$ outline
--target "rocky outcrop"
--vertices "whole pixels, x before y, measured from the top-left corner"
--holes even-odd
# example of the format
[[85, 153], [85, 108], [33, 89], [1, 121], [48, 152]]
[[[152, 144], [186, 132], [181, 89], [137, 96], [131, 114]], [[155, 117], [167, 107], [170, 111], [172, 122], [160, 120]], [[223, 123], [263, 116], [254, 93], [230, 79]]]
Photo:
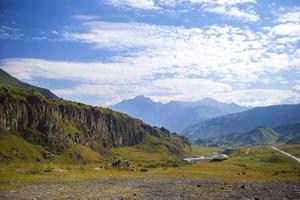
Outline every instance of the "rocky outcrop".
[[[135, 119], [123, 114], [99, 107], [88, 106], [84, 104], [46, 97], [35, 91], [24, 90], [0, 87], [0, 123], [1, 131], [17, 134], [21, 136], [31, 143], [41, 145], [51, 152], [63, 152], [71, 143], [75, 143], [87, 146], [93, 149], [123, 146], [129, 146], [146, 142], [149, 134], [150, 135], [172, 141], [173, 136], [157, 128], [152, 127], [143, 123], [142, 121]], [[175, 140], [178, 144], [178, 139]]]

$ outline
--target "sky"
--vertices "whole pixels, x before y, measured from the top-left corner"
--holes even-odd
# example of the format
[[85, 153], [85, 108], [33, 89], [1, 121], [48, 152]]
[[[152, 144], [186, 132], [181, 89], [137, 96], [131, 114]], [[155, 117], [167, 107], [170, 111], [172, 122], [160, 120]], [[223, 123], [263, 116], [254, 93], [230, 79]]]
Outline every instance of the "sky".
[[232, 102], [247, 106], [261, 106], [300, 102], [300, 0], [294, 0], [50, 0], [0, 0], [0, 67], [12, 75], [25, 82], [49, 89], [60, 97], [93, 105], [107, 106], [139, 95], [145, 95], [157, 101], [167, 102], [172, 100], [193, 101], [208, 97], [224, 102]]

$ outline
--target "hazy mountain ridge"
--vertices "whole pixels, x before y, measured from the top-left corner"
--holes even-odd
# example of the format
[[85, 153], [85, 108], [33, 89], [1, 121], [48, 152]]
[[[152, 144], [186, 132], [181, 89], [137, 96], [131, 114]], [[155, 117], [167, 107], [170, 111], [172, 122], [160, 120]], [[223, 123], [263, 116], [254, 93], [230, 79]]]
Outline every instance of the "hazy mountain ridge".
[[222, 103], [210, 98], [206, 98], [202, 100], [198, 101], [191, 102], [171, 101], [168, 103], [155, 102], [147, 97], [142, 96], [138, 96], [132, 99], [124, 100], [117, 104], [110, 106], [111, 109], [128, 114], [131, 116], [141, 119], [147, 123], [158, 126], [163, 126], [173, 131], [177, 131], [179, 132], [188, 127], [198, 123], [217, 116], [221, 116], [230, 113], [237, 112], [242, 110], [246, 110], [248, 108], [234, 104], [230, 104]]
[[295, 105], [278, 105], [263, 107], [258, 107], [245, 111], [214, 118], [203, 122], [198, 124], [183, 131], [184, 135], [190, 138], [197, 139], [199, 138], [204, 139], [212, 138], [232, 133], [242, 133], [247, 132], [257, 127], [262, 126], [272, 128], [300, 122], [300, 103]]
[[272, 128], [262, 127], [258, 127], [250, 131], [243, 133], [233, 133], [218, 137], [210, 139], [199, 139], [195, 142], [197, 145], [206, 146], [229, 145], [239, 146], [248, 145], [259, 145], [274, 144], [295, 143], [293, 144], [299, 143], [300, 131], [300, 122], [295, 124], [291, 124], [283, 126]]

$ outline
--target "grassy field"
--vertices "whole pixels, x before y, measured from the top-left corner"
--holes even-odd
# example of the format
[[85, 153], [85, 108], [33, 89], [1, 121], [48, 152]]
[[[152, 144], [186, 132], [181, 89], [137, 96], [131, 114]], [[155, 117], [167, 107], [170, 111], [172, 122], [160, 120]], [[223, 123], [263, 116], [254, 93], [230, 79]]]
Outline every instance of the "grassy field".
[[281, 150], [285, 151], [299, 158], [300, 158], [300, 145], [294, 144], [290, 144], [286, 145], [277, 145], [275, 146]]
[[191, 149], [187, 149], [185, 153], [185, 156], [188, 157], [193, 157], [206, 156], [210, 156], [212, 153], [217, 152], [222, 152], [223, 150], [223, 148], [221, 147], [206, 147], [196, 146], [192, 146]]
[[[233, 155], [223, 162], [204, 162], [189, 164], [183, 162], [167, 154], [161, 149], [153, 149], [149, 152], [149, 147], [138, 145], [137, 146], [112, 149], [110, 150], [117, 155], [116, 159], [128, 159], [137, 167], [135, 171], [129, 170], [110, 168], [104, 169], [100, 168], [108, 164], [109, 160], [85, 164], [71, 164], [59, 162], [52, 162], [46, 161], [34, 162], [31, 160], [27, 162], [16, 160], [12, 162], [1, 162], [0, 165], [1, 188], [14, 187], [18, 187], [25, 183], [46, 180], [72, 180], [102, 178], [116, 178], [161, 177], [210, 178], [215, 178], [228, 181], [243, 180], [266, 181], [300, 181], [300, 165], [295, 161], [273, 150], [269, 146], [253, 147], [245, 147], [238, 150]], [[223, 150], [219, 148], [203, 147], [192, 147], [192, 151], [186, 150], [187, 156], [195, 156], [208, 155], [214, 152]], [[167, 163], [165, 162], [181, 163], [177, 165], [153, 165], [142, 172], [139, 170], [146, 167], [151, 163]], [[287, 146], [286, 148], [298, 149], [299, 146]], [[95, 159], [98, 157], [92, 154], [89, 159]], [[86, 149], [80, 149], [86, 153]]]

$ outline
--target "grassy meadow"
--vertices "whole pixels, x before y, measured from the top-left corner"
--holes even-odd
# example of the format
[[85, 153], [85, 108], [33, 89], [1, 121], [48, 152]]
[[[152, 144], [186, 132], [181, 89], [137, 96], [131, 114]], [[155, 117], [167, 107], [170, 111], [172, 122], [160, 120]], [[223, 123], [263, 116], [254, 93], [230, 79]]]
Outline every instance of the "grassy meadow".
[[[264, 181], [300, 181], [300, 164], [293, 160], [271, 149], [271, 146], [243, 147], [233, 151], [228, 159], [222, 162], [209, 162], [187, 163], [178, 158], [173, 156], [166, 151], [165, 146], [157, 146], [149, 144], [141, 144], [129, 147], [112, 148], [104, 155], [95, 152], [88, 148], [77, 145], [72, 146], [69, 150], [63, 154], [50, 159], [45, 159], [43, 154], [44, 150], [39, 146], [30, 144], [22, 140], [15, 136], [6, 136], [0, 140], [1, 152], [1, 157], [7, 157], [6, 161], [1, 161], [0, 166], [1, 188], [21, 187], [25, 183], [40, 181], [59, 180], [71, 180], [102, 178], [119, 178], [156, 177], [160, 178], [165, 177], [205, 178], [220, 179], [227, 181], [243, 180]], [[208, 156], [214, 152], [223, 152], [223, 149], [219, 147], [198, 147], [194, 146], [191, 148], [185, 148], [184, 157]], [[122, 169], [113, 167], [109, 164], [115, 160], [128, 160], [136, 168], [132, 169]], [[282, 145], [278, 148], [296, 155], [298, 155], [300, 145]]]

